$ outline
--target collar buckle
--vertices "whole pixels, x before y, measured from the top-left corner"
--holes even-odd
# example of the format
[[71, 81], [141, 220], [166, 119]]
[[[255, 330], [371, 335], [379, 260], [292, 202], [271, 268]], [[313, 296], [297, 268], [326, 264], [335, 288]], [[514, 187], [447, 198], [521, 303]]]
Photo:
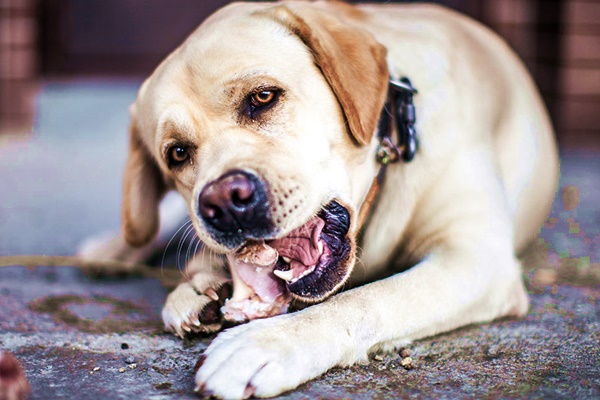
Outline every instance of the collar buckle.
[[[412, 161], [416, 154], [418, 147], [417, 133], [415, 128], [416, 118], [416, 111], [413, 100], [413, 95], [419, 93], [412, 85], [411, 81], [407, 77], [403, 77], [398, 80], [391, 78], [389, 82], [388, 97], [381, 115], [378, 134], [380, 144], [376, 154], [377, 161], [383, 165], [396, 162], [402, 158], [406, 163]], [[395, 144], [392, 139], [392, 121], [396, 128], [398, 142]]]
[[401, 156], [401, 150], [393, 143], [389, 137], [383, 137], [380, 141], [376, 154], [376, 158], [379, 163], [383, 165], [388, 165], [388, 164], [397, 162]]

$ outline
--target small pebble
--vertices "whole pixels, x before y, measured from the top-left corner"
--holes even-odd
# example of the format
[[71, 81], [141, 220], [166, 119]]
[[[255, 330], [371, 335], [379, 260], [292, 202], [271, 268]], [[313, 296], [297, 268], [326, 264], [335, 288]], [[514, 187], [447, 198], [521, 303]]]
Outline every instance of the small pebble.
[[379, 361], [383, 361], [383, 358], [379, 355], [375, 355], [374, 358], [374, 360]]
[[405, 357], [407, 358], [403, 358], [400, 362], [400, 365], [406, 369], [406, 370], [410, 370], [414, 368], [414, 366], [413, 361], [411, 357]]
[[118, 371], [121, 373], [125, 372], [126, 370], [126, 368], [124, 367], [121, 368], [120, 367]]
[[134, 357], [130, 355], [131, 356], [128, 356], [124, 359], [125, 363], [130, 364], [136, 363], [135, 362], [135, 361]]
[[563, 187], [561, 191], [561, 195], [563, 203], [564, 211], [572, 211], [576, 209], [578, 205], [580, 200], [580, 196], [579, 189], [572, 185], [568, 185]]
[[168, 382], [164, 382], [160, 384], [153, 386], [157, 389], [164, 390], [164, 389], [168, 389], [172, 387], [172, 383]]
[[402, 358], [410, 357], [410, 351], [406, 349], [401, 349], [400, 353], [399, 353]]
[[96, 372], [100, 370], [100, 367], [94, 367], [93, 370], [93, 372]]
[[125, 350], [128, 349], [129, 349], [129, 345], [126, 343], [122, 343], [121, 345], [121, 349]]
[[133, 364], [129, 364], [128, 367], [131, 369], [135, 369], [137, 366], [137, 364], [135, 363], [131, 363]]
[[558, 278], [558, 273], [556, 270], [548, 268], [539, 268], [534, 271], [533, 279], [535, 283], [537, 283], [541, 285], [548, 286], [555, 284]]

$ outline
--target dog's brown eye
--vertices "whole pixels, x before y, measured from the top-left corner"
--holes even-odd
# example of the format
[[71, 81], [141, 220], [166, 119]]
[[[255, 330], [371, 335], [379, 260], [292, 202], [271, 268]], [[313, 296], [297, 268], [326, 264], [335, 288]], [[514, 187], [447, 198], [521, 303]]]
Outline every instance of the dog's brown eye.
[[240, 111], [251, 120], [256, 120], [260, 118], [262, 114], [266, 112], [276, 105], [284, 92], [280, 89], [273, 87], [268, 88], [264, 87], [260, 88], [260, 87], [249, 93], [247, 97], [245, 98]]
[[250, 100], [253, 106], [256, 107], [261, 107], [269, 104], [274, 100], [275, 96], [275, 91], [271, 90], [264, 90], [255, 93], [251, 96]]
[[175, 166], [179, 165], [183, 163], [189, 159], [189, 152], [187, 148], [179, 146], [174, 146], [170, 148], [168, 153], [169, 163], [170, 166]]

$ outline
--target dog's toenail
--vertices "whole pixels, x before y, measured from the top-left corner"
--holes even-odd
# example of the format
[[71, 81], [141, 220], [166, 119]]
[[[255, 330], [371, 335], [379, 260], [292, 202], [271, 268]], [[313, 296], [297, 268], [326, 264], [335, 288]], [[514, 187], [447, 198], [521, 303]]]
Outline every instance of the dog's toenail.
[[255, 388], [252, 384], [248, 384], [245, 389], [243, 394], [243, 398], [246, 399], [247, 399], [253, 396], [254, 394], [256, 389]]
[[214, 289], [210, 288], [205, 291], [205, 295], [212, 299], [213, 300], [218, 301], [219, 299], [219, 297], [217, 293]]

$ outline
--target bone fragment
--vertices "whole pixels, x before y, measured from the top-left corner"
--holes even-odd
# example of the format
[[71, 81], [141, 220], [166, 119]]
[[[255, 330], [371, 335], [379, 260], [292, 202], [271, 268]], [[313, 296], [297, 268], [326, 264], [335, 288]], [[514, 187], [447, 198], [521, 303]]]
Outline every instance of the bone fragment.
[[224, 319], [239, 322], [278, 315], [287, 312], [291, 297], [288, 293], [283, 291], [281, 282], [273, 278], [274, 269], [279, 255], [277, 251], [263, 242], [254, 242], [246, 245], [235, 253], [227, 256], [233, 283], [233, 296], [227, 300], [221, 309]]
[[235, 255], [236, 261], [240, 261], [257, 266], [265, 267], [273, 264], [277, 261], [278, 255], [277, 251], [263, 242], [258, 242], [256, 243], [248, 244], [240, 249]]

